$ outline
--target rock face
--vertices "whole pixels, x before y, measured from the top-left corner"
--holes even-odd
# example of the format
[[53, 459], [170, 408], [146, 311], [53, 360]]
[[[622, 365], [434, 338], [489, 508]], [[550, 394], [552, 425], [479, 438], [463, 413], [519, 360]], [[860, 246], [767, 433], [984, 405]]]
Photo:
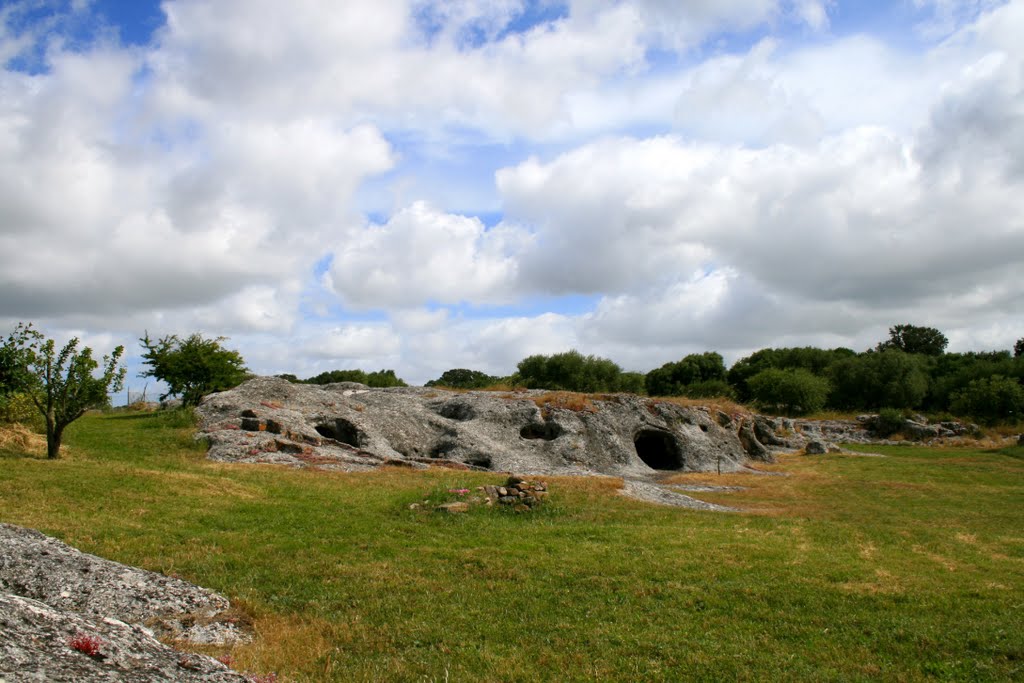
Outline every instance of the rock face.
[[350, 384], [316, 386], [293, 384], [281, 378], [256, 378], [230, 391], [209, 396], [198, 409], [201, 436], [210, 440], [209, 458], [220, 461], [273, 463], [355, 471], [387, 464], [415, 467], [440, 466], [534, 474], [603, 474], [631, 478], [648, 477], [660, 471], [736, 471], [744, 469], [750, 457], [771, 461], [771, 453], [757, 438], [748, 418], [631, 395], [584, 396], [553, 392], [453, 392], [427, 388], [372, 389]]
[[[157, 642], [153, 631], [177, 639], [206, 643], [227, 643], [247, 639], [233, 622], [221, 618], [230, 605], [226, 598], [216, 593], [173, 578], [88, 555], [36, 531], [0, 523], [0, 681], [247, 681], [246, 677], [233, 672], [212, 658], [182, 653]], [[99, 651], [91, 655], [71, 645], [76, 637], [98, 639]]]
[[[50, 606], [42, 602], [0, 592], [0, 679], [8, 682], [71, 683], [91, 682], [142, 683], [167, 682], [246, 683], [249, 679], [209, 657], [183, 653], [161, 644], [142, 626], [130, 625], [112, 618], [95, 619]], [[85, 634], [96, 641], [99, 650], [93, 656], [74, 648], [71, 642]]]

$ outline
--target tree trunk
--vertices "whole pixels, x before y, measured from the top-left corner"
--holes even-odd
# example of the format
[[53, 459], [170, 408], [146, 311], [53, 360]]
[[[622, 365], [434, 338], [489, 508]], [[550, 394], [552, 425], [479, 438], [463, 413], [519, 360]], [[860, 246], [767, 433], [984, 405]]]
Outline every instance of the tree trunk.
[[64, 425], [57, 425], [55, 418], [51, 415], [47, 415], [47, 459], [55, 459], [59, 458], [59, 453]]

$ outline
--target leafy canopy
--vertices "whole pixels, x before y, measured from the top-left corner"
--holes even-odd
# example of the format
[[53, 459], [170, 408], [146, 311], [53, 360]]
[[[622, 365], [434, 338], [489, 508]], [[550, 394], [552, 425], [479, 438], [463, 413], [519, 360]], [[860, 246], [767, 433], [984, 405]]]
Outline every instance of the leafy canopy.
[[[29, 324], [19, 323], [0, 348], [0, 396], [17, 394], [28, 397], [45, 419], [46, 425], [48, 458], [58, 457], [63, 433], [66, 427], [90, 409], [109, 405], [108, 392], [121, 390], [126, 372], [118, 363], [125, 349], [119, 345], [110, 356], [103, 356], [102, 365], [92, 357], [92, 350], [87, 346], [78, 351], [79, 339], [73, 338], [58, 352], [54, 341], [45, 337]], [[102, 368], [100, 376], [93, 375], [97, 368]]]
[[771, 410], [780, 409], [787, 414], [793, 415], [810, 413], [819, 410], [825, 405], [830, 389], [830, 385], [827, 379], [815, 375], [803, 368], [792, 368], [786, 369], [770, 368], [760, 372], [749, 380], [748, 384], [755, 400], [762, 406]]
[[623, 373], [621, 368], [611, 360], [590, 355], [586, 356], [575, 350], [549, 356], [541, 355], [530, 356], [520, 361], [517, 366], [517, 380], [523, 383], [528, 388], [574, 391], [591, 393], [621, 391], [624, 383], [632, 386], [638, 385], [637, 378], [627, 373]]
[[406, 382], [397, 376], [394, 370], [384, 369], [373, 372], [366, 372], [360, 369], [353, 369], [349, 370], [335, 370], [323, 372], [316, 376], [303, 380], [290, 380], [302, 383], [322, 385], [345, 382], [356, 382], [375, 388], [403, 387], [407, 386]]
[[935, 328], [918, 326], [906, 324], [892, 326], [889, 331], [890, 338], [877, 346], [877, 351], [890, 350], [899, 350], [906, 353], [939, 356], [943, 354], [948, 344], [948, 340], [944, 334]]
[[476, 389], [488, 387], [497, 383], [500, 379], [480, 371], [462, 368], [448, 369], [438, 379], [428, 381], [425, 386], [435, 386], [464, 389]]
[[180, 396], [185, 406], [197, 406], [204, 395], [232, 388], [243, 382], [249, 375], [241, 355], [236, 351], [223, 348], [220, 343], [226, 341], [225, 336], [206, 340], [200, 333], [195, 333], [184, 339], [172, 334], [153, 342], [147, 333], [139, 342], [145, 350], [143, 356], [144, 364], [150, 366], [139, 377], [153, 377], [167, 384], [168, 392], [162, 395], [161, 400], [170, 396]]

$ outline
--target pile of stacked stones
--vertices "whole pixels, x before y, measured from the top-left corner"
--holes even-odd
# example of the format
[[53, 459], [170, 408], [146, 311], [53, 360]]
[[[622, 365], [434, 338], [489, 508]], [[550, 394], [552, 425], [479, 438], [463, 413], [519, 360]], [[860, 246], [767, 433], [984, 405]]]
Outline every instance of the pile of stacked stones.
[[510, 476], [503, 486], [496, 486], [490, 485], [477, 488], [486, 495], [488, 505], [498, 504], [509, 505], [520, 511], [527, 511], [541, 504], [548, 494], [548, 487], [546, 482], [536, 481], [531, 481], [515, 476]]

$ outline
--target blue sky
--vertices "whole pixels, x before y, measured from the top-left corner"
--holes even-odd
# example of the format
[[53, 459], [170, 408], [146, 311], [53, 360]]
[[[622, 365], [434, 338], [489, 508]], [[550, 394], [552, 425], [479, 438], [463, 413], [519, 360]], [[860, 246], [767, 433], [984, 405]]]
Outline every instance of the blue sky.
[[577, 348], [642, 372], [695, 351], [718, 350], [731, 361], [761, 347], [798, 345], [870, 347], [894, 324], [908, 322], [942, 328], [956, 349], [1008, 348], [1024, 333], [1022, 208], [1024, 3], [981, 0], [911, 0], [881, 3], [822, 0], [569, 0], [480, 0], [218, 1], [8, 0], [0, 15], [0, 324], [29, 320], [57, 338], [79, 335], [100, 350], [123, 342], [132, 353], [142, 333], [227, 335], [256, 372], [308, 375], [335, 368], [393, 369], [414, 383], [457, 366], [506, 375], [525, 355]]

